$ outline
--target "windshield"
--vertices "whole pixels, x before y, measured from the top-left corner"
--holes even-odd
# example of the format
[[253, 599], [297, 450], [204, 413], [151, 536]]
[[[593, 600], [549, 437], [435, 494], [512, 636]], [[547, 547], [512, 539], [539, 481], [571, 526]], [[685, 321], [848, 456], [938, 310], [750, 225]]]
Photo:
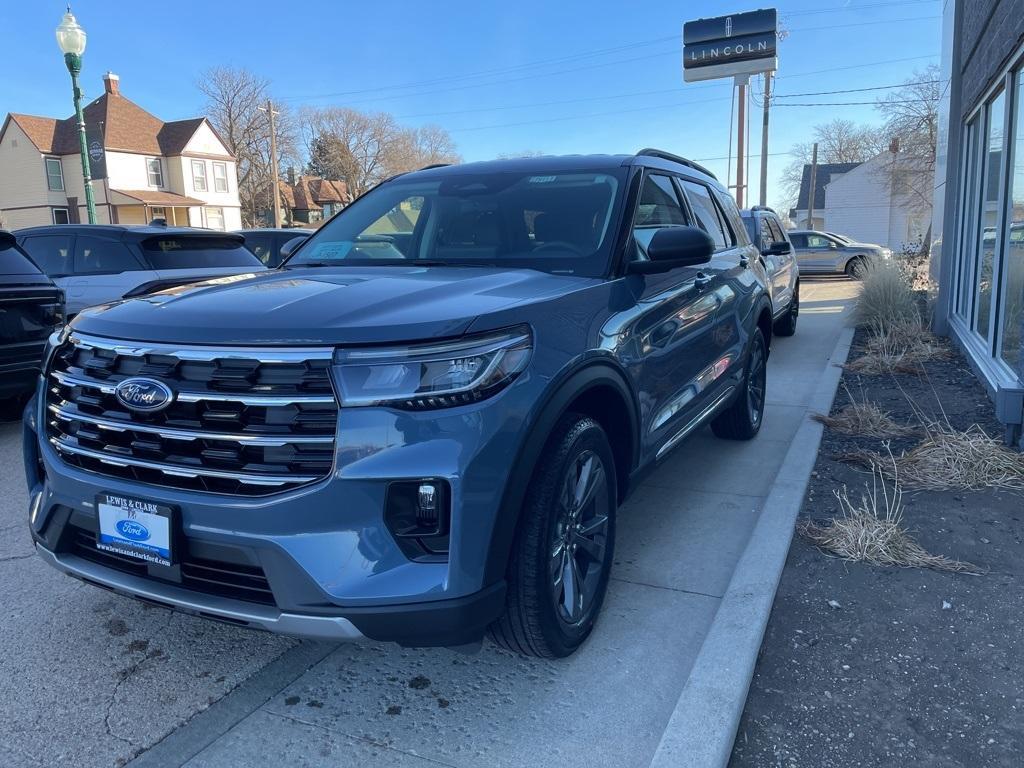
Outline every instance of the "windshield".
[[161, 270], [229, 267], [241, 267], [248, 268], [263, 266], [261, 262], [248, 250], [238, 238], [214, 236], [173, 236], [169, 235], [150, 238], [142, 242], [143, 251], [154, 269]]
[[354, 203], [326, 224], [285, 265], [289, 268], [310, 265], [411, 265], [417, 262], [457, 266], [526, 267], [553, 273], [600, 276], [605, 273], [615, 231], [614, 220], [620, 198], [621, 178], [608, 172], [577, 172], [460, 174], [429, 181], [400, 178], [384, 184]]

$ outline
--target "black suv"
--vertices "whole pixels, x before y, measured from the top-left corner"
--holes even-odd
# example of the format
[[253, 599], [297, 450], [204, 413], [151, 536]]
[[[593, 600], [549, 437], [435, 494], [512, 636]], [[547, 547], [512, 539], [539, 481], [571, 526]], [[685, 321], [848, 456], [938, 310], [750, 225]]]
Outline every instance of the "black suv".
[[40, 557], [73, 576], [184, 611], [287, 634], [338, 639], [366, 636], [415, 646], [477, 643], [489, 627], [496, 642], [523, 653], [563, 657], [581, 645], [598, 617], [613, 563], [617, 509], [634, 479], [705, 423], [726, 439], [752, 439], [762, 426], [773, 313], [764, 268], [727, 190], [699, 165], [654, 149], [636, 155], [547, 157], [430, 168], [386, 180], [325, 223], [278, 269], [230, 280], [216, 280], [83, 311], [53, 343], [37, 405], [25, 419], [31, 527]]
[[38, 376], [46, 340], [53, 331], [63, 323], [63, 295], [50, 279], [41, 273], [17, 245], [14, 236], [0, 229], [0, 402], [24, 395], [33, 390]]

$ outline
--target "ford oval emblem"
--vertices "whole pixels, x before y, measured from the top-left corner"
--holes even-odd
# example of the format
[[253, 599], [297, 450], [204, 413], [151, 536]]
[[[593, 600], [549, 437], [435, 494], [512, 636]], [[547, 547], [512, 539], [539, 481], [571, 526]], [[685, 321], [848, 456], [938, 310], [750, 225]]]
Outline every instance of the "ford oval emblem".
[[119, 534], [123, 537], [132, 541], [143, 542], [150, 538], [150, 533], [147, 527], [137, 521], [125, 519], [117, 522], [115, 526]]
[[161, 382], [150, 378], [134, 377], [123, 380], [116, 385], [115, 394], [118, 401], [131, 410], [143, 412], [155, 412], [167, 407], [174, 400], [174, 394], [170, 388]]

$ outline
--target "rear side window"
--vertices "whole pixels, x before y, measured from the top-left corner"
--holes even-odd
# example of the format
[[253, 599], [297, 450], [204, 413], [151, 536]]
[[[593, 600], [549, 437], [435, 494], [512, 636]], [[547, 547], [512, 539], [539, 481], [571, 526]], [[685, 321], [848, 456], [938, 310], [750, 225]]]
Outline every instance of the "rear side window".
[[21, 275], [32, 274], [36, 275], [41, 274], [35, 265], [12, 244], [0, 241], [0, 274], [7, 275]]
[[154, 268], [159, 270], [237, 267], [247, 268], [261, 266], [261, 262], [237, 239], [224, 237], [188, 236], [184, 237], [166, 236], [158, 236], [142, 241], [143, 252]]
[[272, 240], [271, 236], [263, 236], [245, 235], [245, 245], [264, 265], [269, 265], [274, 256]]
[[791, 234], [790, 239], [793, 244], [795, 248], [807, 248], [807, 236], [804, 234]]
[[95, 238], [90, 236], [80, 235], [76, 242], [74, 262], [74, 274], [108, 274], [142, 270], [144, 268], [127, 246], [120, 242]]
[[727, 229], [724, 219], [707, 186], [684, 179], [682, 183], [688, 198], [700, 225], [711, 236], [715, 243], [716, 250], [722, 250], [732, 245], [731, 232], [727, 238]]
[[768, 226], [770, 230], [770, 235], [773, 242], [784, 242], [786, 239], [784, 232], [778, 222], [773, 217], [766, 217], [765, 222]]
[[24, 241], [22, 246], [43, 272], [50, 276], [61, 276], [73, 274], [72, 255], [71, 248], [74, 236], [69, 235], [40, 235], [27, 237]]

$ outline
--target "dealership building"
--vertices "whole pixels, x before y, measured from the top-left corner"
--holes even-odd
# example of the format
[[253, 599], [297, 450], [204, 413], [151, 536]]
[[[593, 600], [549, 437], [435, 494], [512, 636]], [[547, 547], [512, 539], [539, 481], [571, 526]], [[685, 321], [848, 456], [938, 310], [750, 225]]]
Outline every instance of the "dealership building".
[[932, 274], [939, 284], [933, 324], [938, 333], [949, 336], [961, 348], [995, 403], [997, 416], [1005, 426], [1007, 442], [1020, 442], [1024, 410], [1024, 0], [944, 0], [942, 54], [943, 96], [941, 100], [934, 200]]

